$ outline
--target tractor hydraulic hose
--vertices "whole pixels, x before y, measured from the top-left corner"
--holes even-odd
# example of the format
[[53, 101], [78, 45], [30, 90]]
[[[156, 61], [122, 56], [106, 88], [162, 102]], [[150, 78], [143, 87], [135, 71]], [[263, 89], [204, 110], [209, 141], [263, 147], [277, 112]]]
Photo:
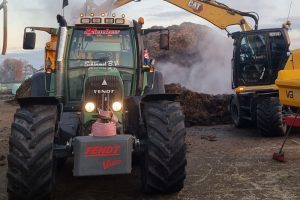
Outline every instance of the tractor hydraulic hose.
[[57, 20], [60, 26], [59, 29], [59, 35], [57, 47], [56, 67], [56, 75], [55, 90], [55, 94], [57, 98], [62, 99], [64, 95], [64, 79], [63, 81], [64, 75], [64, 52], [66, 44], [67, 32], [67, 24], [65, 19], [60, 15], [58, 15], [57, 18]]
[[259, 17], [257, 13], [251, 12], [246, 12], [236, 11], [242, 16], [249, 17], [253, 19], [255, 23], [254, 31], [255, 30], [259, 29], [258, 28]]

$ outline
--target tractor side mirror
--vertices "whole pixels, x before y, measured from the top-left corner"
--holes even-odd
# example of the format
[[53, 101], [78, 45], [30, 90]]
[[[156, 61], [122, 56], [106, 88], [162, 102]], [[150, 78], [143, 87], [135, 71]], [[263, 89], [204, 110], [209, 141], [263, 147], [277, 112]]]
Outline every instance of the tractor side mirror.
[[160, 49], [165, 50], [169, 50], [169, 33], [161, 33], [160, 36]]
[[36, 37], [36, 33], [34, 32], [26, 32], [25, 30], [23, 40], [23, 49], [25, 49], [30, 50], [35, 48]]

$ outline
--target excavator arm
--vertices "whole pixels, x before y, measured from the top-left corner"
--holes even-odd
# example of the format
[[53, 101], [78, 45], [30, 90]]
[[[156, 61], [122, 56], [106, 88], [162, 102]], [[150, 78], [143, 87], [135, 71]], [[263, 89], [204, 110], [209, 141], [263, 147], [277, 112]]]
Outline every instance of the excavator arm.
[[7, 0], [3, 0], [3, 1], [0, 5], [0, 10], [4, 9], [3, 10], [3, 40], [2, 55], [5, 55], [7, 47]]
[[230, 8], [224, 4], [211, 0], [165, 0], [165, 1], [185, 10], [202, 18], [205, 19], [219, 28], [223, 30], [232, 25], [239, 25], [243, 31], [248, 31], [252, 30], [251, 25], [247, 23], [244, 17], [251, 17], [255, 22], [255, 30], [258, 26], [258, 17], [251, 13], [238, 11]]
[[[258, 29], [258, 14], [251, 12], [243, 12], [230, 8], [224, 4], [218, 2], [213, 0], [163, 0], [165, 1], [187, 11], [200, 17], [206, 20], [223, 30], [230, 26], [235, 25], [239, 25], [243, 31], [248, 31], [252, 30], [251, 25], [246, 21], [244, 17], [249, 17], [253, 19], [255, 23], [254, 29]], [[122, 6], [133, 1], [136, 2], [142, 0], [116, 0], [112, 6], [114, 9]]]

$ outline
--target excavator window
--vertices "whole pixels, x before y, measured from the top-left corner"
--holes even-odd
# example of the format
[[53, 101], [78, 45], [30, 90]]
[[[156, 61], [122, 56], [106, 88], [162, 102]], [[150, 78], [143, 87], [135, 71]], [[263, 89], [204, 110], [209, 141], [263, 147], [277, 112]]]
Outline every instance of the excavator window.
[[233, 88], [240, 86], [248, 86], [263, 85], [274, 84], [278, 74], [278, 71], [283, 68], [288, 58], [287, 54], [289, 47], [288, 39], [286, 37], [283, 29], [263, 29], [258, 31], [245, 32], [241, 32], [234, 35], [235, 45], [234, 53], [233, 74]]
[[239, 75], [241, 79], [241, 80], [244, 84], [248, 84], [260, 82], [265, 78], [265, 73], [268, 67], [268, 61], [266, 43], [266, 38], [264, 34], [261, 34], [257, 35], [245, 35], [241, 40], [240, 47], [239, 66]]

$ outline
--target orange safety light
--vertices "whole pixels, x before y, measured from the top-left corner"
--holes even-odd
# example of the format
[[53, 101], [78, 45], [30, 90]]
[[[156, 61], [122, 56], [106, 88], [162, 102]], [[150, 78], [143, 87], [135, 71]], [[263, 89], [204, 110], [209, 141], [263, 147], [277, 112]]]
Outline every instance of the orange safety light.
[[139, 17], [138, 22], [138, 23], [143, 24], [144, 24], [144, 18], [143, 17]]

